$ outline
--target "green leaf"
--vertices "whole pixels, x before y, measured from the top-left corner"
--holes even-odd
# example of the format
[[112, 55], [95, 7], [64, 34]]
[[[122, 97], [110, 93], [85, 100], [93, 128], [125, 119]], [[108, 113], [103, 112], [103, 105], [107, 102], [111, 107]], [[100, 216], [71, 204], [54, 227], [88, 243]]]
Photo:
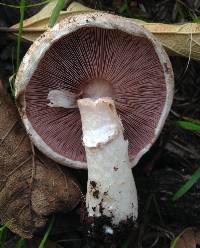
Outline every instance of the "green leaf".
[[183, 196], [186, 192], [188, 192], [189, 189], [197, 182], [200, 177], [200, 168], [198, 168], [188, 181], [176, 192], [173, 198], [173, 202], [174, 201], [178, 199]]
[[200, 124], [188, 121], [176, 121], [176, 124], [180, 127], [187, 130], [200, 132]]
[[66, 1], [64, 0], [58, 0], [56, 5], [52, 12], [51, 16], [49, 20], [49, 27], [53, 27], [57, 21], [58, 18], [61, 10], [64, 8], [65, 4]]
[[52, 216], [50, 223], [42, 240], [38, 248], [45, 248], [45, 244], [47, 240], [53, 226], [55, 219], [55, 218], [56, 217]]

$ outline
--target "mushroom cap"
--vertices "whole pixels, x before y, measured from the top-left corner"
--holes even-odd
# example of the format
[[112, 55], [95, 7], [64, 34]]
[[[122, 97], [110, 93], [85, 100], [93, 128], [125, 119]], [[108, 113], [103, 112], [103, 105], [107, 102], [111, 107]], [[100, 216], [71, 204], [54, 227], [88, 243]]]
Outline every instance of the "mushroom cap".
[[23, 59], [18, 72], [15, 83], [17, 105], [27, 131], [36, 147], [51, 158], [61, 164], [77, 168], [87, 168], [84, 148], [82, 142], [81, 118], [78, 108], [74, 106], [69, 108], [49, 106], [49, 92], [61, 90], [79, 98], [87, 96], [97, 91], [104, 96], [111, 95], [124, 128], [124, 136], [129, 142], [129, 158], [133, 167], [146, 151], [147, 152], [158, 136], [163, 126], [170, 109], [173, 97], [174, 78], [172, 68], [168, 56], [160, 44], [152, 34], [129, 19], [106, 13], [93, 12], [91, 13], [83, 13], [70, 16], [47, 31], [35, 41]]

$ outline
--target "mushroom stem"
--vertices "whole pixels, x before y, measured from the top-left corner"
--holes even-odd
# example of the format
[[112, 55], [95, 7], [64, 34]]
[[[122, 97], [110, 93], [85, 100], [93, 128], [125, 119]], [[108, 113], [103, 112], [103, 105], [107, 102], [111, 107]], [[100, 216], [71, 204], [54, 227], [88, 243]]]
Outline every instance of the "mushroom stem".
[[[95, 100], [87, 98], [78, 100], [78, 104], [81, 115], [83, 134], [83, 142], [85, 147], [88, 169], [88, 179], [86, 201], [86, 205], [89, 217], [94, 217], [95, 219], [99, 217], [105, 217], [110, 219], [111, 227], [116, 227], [121, 223], [133, 222], [136, 220], [138, 213], [137, 193], [128, 155], [128, 141], [123, 138], [123, 127], [120, 119], [117, 114], [113, 100], [110, 98], [106, 97]], [[107, 230], [111, 235], [112, 233], [111, 229], [107, 229]], [[108, 225], [104, 226], [106, 232]]]

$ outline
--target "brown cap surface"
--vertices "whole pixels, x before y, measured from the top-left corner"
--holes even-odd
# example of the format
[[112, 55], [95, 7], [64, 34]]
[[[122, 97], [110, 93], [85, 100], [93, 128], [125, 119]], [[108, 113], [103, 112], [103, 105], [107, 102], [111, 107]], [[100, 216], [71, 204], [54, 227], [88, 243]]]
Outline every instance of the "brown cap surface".
[[82, 131], [80, 114], [77, 105], [69, 108], [49, 106], [49, 91], [58, 90], [72, 94], [75, 98], [109, 96], [114, 100], [117, 111], [122, 121], [125, 137], [129, 142], [129, 156], [135, 165], [139, 159], [150, 147], [157, 137], [165, 121], [171, 105], [173, 94], [173, 75], [170, 63], [166, 54], [160, 45], [150, 33], [135, 24], [130, 20], [104, 13], [92, 13], [88, 14], [82, 14], [66, 19], [47, 32], [33, 44], [23, 61], [16, 79], [16, 94], [19, 109], [27, 130], [37, 147], [59, 163], [80, 168], [86, 167], [85, 151], [82, 142]]

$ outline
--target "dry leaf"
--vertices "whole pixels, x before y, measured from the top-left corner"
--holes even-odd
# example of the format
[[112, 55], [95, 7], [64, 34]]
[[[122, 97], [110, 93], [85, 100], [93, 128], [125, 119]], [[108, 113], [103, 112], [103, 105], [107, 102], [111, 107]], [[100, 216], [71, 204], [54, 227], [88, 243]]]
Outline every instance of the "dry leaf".
[[[195, 23], [177, 24], [178, 25], [173, 24], [149, 23], [135, 19], [131, 19], [136, 23], [144, 27], [154, 34], [161, 42], [167, 51], [171, 54], [177, 54], [183, 56], [190, 57], [193, 59], [200, 60], [200, 24]], [[48, 21], [52, 11], [55, 6], [56, 2], [55, 0], [44, 7], [39, 13], [32, 17], [24, 21], [24, 25], [23, 38], [32, 42], [36, 40], [42, 33], [48, 29]], [[58, 22], [59, 21], [74, 14], [94, 11], [93, 10], [73, 1], [66, 11], [61, 11]], [[18, 30], [20, 24], [16, 24], [9, 29], [13, 31]]]
[[[33, 42], [44, 32], [49, 28], [48, 25], [49, 19], [54, 8], [56, 6], [57, 0], [54, 0], [49, 3], [40, 11], [35, 15], [30, 18], [25, 20], [23, 23], [23, 32], [22, 37], [27, 40]], [[80, 4], [71, 4], [66, 11], [61, 11], [59, 16], [58, 18], [58, 22], [75, 13], [78, 13], [83, 11], [84, 8], [84, 12], [89, 11], [93, 11], [93, 10], [84, 6]], [[9, 29], [16, 31], [14, 30], [18, 31], [19, 27], [19, 23], [14, 25]], [[79, 9], [81, 5], [82, 9]]]
[[0, 217], [2, 224], [6, 223], [11, 230], [16, 233], [25, 238], [31, 238], [35, 229], [44, 226], [47, 220], [46, 216], [54, 212], [61, 211], [65, 212], [73, 209], [80, 202], [80, 188], [70, 175], [53, 162], [37, 152], [35, 155], [28, 138], [23, 128], [16, 108], [8, 96], [0, 92]]
[[187, 57], [191, 57], [193, 59], [200, 60], [200, 24], [196, 23], [176, 24], [171, 24], [151, 23], [147, 23], [139, 21], [134, 19], [134, 21], [150, 31], [151, 32], [158, 38], [166, 50], [171, 54], [175, 53], [176, 54]]
[[197, 245], [200, 245], [200, 231], [190, 228], [188, 229], [186, 229], [186, 230], [181, 236], [177, 242], [175, 248], [196, 248]]

